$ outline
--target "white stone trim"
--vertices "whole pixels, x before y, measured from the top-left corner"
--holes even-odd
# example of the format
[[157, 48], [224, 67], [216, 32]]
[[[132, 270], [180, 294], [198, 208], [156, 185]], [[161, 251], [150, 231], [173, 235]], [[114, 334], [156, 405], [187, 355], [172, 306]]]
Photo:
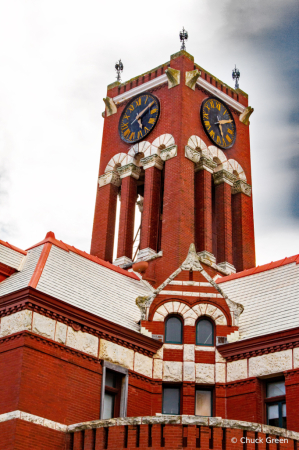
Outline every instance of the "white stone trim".
[[120, 177], [118, 173], [112, 170], [108, 172], [106, 172], [98, 178], [99, 187], [101, 188], [101, 187], [106, 185], [108, 184], [112, 184], [116, 186], [120, 186], [121, 185], [121, 181]]
[[127, 265], [132, 263], [132, 260], [129, 258], [125, 256], [122, 256], [113, 261], [113, 265], [117, 266], [122, 268], [123, 267]]
[[56, 422], [28, 413], [18, 410], [16, 410], [11, 412], [5, 413], [0, 415], [0, 423], [16, 419], [20, 419], [25, 421], [39, 425], [59, 431], [63, 432], [67, 432], [68, 430], [68, 426], [60, 423]]
[[247, 108], [240, 103], [233, 99], [229, 96], [214, 86], [212, 85], [207, 81], [200, 77], [199, 76], [196, 83], [212, 94], [216, 96], [225, 102], [225, 103], [233, 108], [242, 114], [245, 110]]
[[220, 294], [208, 293], [197, 292], [181, 291], [162, 290], [161, 292], [160, 290], [160, 295], [170, 295], [185, 296], [202, 297], [207, 298], [205, 297], [216, 298], [222, 298], [224, 297]]
[[122, 165], [122, 163], [127, 156], [127, 154], [125, 153], [119, 153], [115, 155], [109, 160], [104, 172], [106, 173], [108, 172], [115, 171], [117, 165]]
[[121, 94], [114, 97], [113, 100], [115, 104], [117, 104], [129, 99], [138, 94], [154, 88], [155, 87], [160, 85], [161, 84], [168, 82], [168, 78], [166, 74], [164, 74], [151, 80], [127, 91]]
[[169, 314], [176, 313], [182, 316], [184, 320], [184, 325], [189, 325], [194, 326], [197, 319], [202, 316], [209, 316], [215, 321], [216, 325], [227, 325], [227, 320], [225, 316], [220, 309], [215, 306], [208, 303], [203, 303], [194, 305], [191, 309], [186, 303], [169, 301], [160, 306], [155, 312], [153, 317], [153, 321], [164, 322], [165, 319]]

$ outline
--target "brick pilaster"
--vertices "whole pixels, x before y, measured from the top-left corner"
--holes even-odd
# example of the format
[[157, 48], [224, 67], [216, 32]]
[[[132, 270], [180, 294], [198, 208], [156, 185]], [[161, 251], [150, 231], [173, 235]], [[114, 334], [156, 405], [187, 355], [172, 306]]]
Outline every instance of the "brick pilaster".
[[232, 238], [232, 214], [231, 187], [233, 183], [233, 176], [227, 172], [223, 170], [224, 171], [218, 172], [214, 175], [215, 191], [215, 209], [217, 229], [217, 263], [226, 262], [233, 265]]
[[161, 180], [161, 170], [154, 166], [152, 167], [146, 168], [145, 173], [144, 195], [142, 221], [141, 228], [140, 249], [150, 248], [155, 251], [157, 251], [159, 222], [160, 220], [160, 202]]
[[97, 192], [93, 228], [90, 254], [112, 263], [113, 254], [114, 236], [115, 230], [116, 210], [118, 187], [111, 183], [101, 187], [98, 187]]
[[[251, 193], [251, 187], [240, 180], [233, 187], [232, 204], [232, 215], [233, 249], [233, 261], [237, 271], [241, 271], [250, 268], [255, 267], [255, 256], [254, 233], [253, 213]], [[248, 194], [237, 187], [241, 184], [248, 187]]]
[[208, 171], [203, 169], [196, 172], [195, 175], [195, 228], [196, 250], [199, 252], [204, 251], [208, 251], [209, 253], [213, 253], [212, 242], [213, 238], [212, 229], [212, 174]]
[[137, 180], [131, 176], [127, 176], [122, 180], [121, 195], [121, 203], [120, 212], [119, 229], [118, 242], [117, 257], [125, 256], [132, 259], [132, 252], [134, 236], [135, 205], [137, 200]]

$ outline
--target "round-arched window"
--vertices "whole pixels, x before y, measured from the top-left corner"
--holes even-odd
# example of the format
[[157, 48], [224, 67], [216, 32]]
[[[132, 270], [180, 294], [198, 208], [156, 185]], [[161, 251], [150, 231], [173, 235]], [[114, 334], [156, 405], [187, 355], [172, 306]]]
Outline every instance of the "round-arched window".
[[206, 318], [202, 318], [197, 322], [196, 329], [196, 345], [213, 346], [214, 346], [214, 328], [213, 324], [210, 320]]
[[182, 323], [181, 319], [177, 316], [171, 316], [166, 319], [165, 328], [165, 343], [180, 344], [182, 344]]

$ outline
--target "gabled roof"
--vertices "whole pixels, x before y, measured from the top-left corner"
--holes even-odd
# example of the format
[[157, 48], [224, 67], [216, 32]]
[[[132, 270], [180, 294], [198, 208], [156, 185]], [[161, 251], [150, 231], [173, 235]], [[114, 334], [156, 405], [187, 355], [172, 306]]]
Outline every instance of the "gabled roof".
[[143, 296], [152, 294], [152, 288], [134, 273], [129, 272], [97, 258], [55, 239], [55, 234], [50, 232], [43, 241], [29, 249], [22, 271], [15, 273], [0, 283], [0, 297], [28, 286], [33, 287], [39, 291], [52, 296], [74, 306], [135, 331], [139, 331], [140, 312], [135, 302], [137, 296]]
[[240, 316], [239, 329], [241, 339], [246, 339], [299, 327], [299, 255], [295, 256], [225, 277], [217, 279], [216, 283], [221, 285], [222, 290], [233, 300], [244, 304], [244, 313]]

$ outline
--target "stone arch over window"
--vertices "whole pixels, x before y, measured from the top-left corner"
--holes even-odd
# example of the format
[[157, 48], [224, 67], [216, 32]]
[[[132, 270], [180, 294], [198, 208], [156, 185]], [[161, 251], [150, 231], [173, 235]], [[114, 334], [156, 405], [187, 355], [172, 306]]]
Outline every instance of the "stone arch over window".
[[106, 167], [104, 172], [106, 173], [112, 171], [114, 171], [119, 167], [123, 165], [123, 161], [127, 158], [127, 154], [125, 153], [118, 153], [111, 158]]
[[247, 179], [244, 171], [242, 167], [237, 161], [233, 159], [229, 159], [228, 162], [229, 168], [228, 170], [235, 175], [237, 179], [240, 179], [244, 181], [245, 182], [247, 182]]
[[208, 148], [212, 156], [212, 160], [217, 163], [217, 167], [214, 170], [214, 172], [217, 172], [224, 169], [229, 171], [228, 168], [228, 162], [226, 157], [223, 151], [218, 148], [219, 147], [213, 146], [209, 146]]
[[183, 302], [175, 301], [167, 301], [157, 308], [153, 316], [153, 321], [157, 321], [164, 322], [166, 318], [169, 314], [178, 314], [182, 316], [184, 320], [184, 325], [189, 325], [194, 326], [197, 319], [203, 316], [207, 316], [214, 320], [216, 325], [227, 325], [227, 320], [223, 312], [217, 307], [209, 303], [200, 303], [195, 305], [191, 308]]
[[204, 315], [199, 318], [196, 323], [196, 345], [205, 346], [214, 346], [215, 344], [215, 323], [213, 319], [209, 317]]
[[187, 144], [191, 149], [196, 151], [200, 153], [200, 156], [203, 156], [211, 160], [213, 160], [213, 156], [209, 149], [206, 145], [202, 139], [195, 135], [194, 135], [190, 137]]
[[154, 140], [152, 144], [151, 143], [150, 153], [149, 153], [144, 156], [149, 156], [152, 154], [160, 154], [161, 150], [163, 150], [173, 145], [175, 145], [175, 141], [172, 135], [170, 134], [163, 134]]

